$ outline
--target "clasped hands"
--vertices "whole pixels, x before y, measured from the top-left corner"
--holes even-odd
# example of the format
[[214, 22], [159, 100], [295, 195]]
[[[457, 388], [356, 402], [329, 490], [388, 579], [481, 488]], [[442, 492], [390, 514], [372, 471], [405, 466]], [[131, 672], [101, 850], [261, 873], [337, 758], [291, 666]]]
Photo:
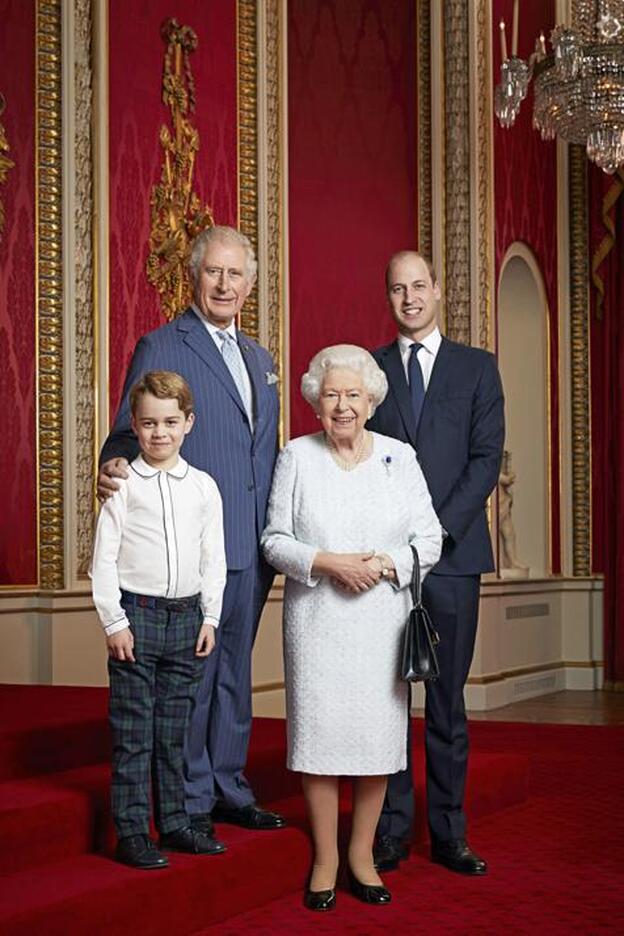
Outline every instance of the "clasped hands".
[[382, 578], [382, 569], [386, 566], [373, 551], [361, 553], [320, 553], [314, 558], [313, 573], [328, 576], [334, 586], [343, 591], [354, 593], [360, 593], [368, 590], [378, 584]]

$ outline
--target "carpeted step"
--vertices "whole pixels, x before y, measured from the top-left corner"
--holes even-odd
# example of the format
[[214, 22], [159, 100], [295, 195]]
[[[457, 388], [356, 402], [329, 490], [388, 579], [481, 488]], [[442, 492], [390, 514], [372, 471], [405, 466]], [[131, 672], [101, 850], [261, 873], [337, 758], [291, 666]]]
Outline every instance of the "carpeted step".
[[102, 688], [0, 685], [0, 782], [51, 773], [103, 762], [109, 757], [110, 745], [107, 717], [108, 690]]
[[[311, 857], [303, 796], [292, 796], [277, 802], [268, 796], [267, 804], [286, 815], [289, 827], [275, 832], [251, 832], [227, 825], [218, 825], [217, 834], [229, 845], [226, 855], [207, 858], [173, 855], [171, 869], [149, 873], [124, 868], [105, 856], [81, 854], [0, 877], [0, 931], [5, 936], [29, 936], [33, 933], [64, 936], [69, 932], [87, 933], [91, 936], [133, 933], [169, 936], [194, 932], [302, 889]], [[28, 780], [13, 786], [22, 788], [22, 808], [33, 812], [29, 841], [37, 842], [36, 823], [40, 823], [40, 836], [52, 838], [51, 853], [60, 857], [64, 834], [75, 850], [101, 837], [107, 768], [102, 767], [50, 777], [48, 811], [44, 807], [44, 788]], [[529, 762], [522, 755], [473, 755], [468, 786], [468, 811], [472, 819], [524, 800]], [[342, 784], [341, 807], [341, 838], [347, 838], [350, 812], [350, 783]], [[417, 838], [424, 836], [424, 792], [421, 784], [417, 791]], [[17, 811], [11, 813], [16, 840], [2, 840], [6, 854], [20, 847]], [[59, 794], [76, 792], [82, 787], [83, 798], [75, 802], [75, 827], [67, 820], [73, 803]], [[113, 846], [108, 836], [107, 849]]]
[[110, 764], [103, 764], [43, 776], [38, 778], [0, 783], [0, 874], [5, 874], [111, 847], [113, 838], [109, 812]]
[[[102, 764], [25, 780], [8, 782], [0, 785], [0, 874], [7, 874], [91, 852], [112, 853], [115, 837], [108, 806], [110, 777], [110, 765]], [[528, 778], [527, 759], [520, 755], [475, 754], [471, 761], [467, 795], [467, 809], [472, 818], [484, 815], [525, 800]], [[260, 802], [270, 807], [278, 800], [287, 801], [289, 817], [302, 828], [306, 825], [298, 775], [285, 771], [283, 748], [278, 759], [273, 758], [273, 749], [261, 730], [257, 742], [267, 745], [258, 752], [263, 771], [271, 761], [274, 782], [262, 781], [267, 785]], [[417, 786], [416, 820], [415, 838], [420, 840], [427, 836], [424, 806], [424, 787], [422, 781]], [[345, 782], [342, 788], [342, 804], [347, 813], [350, 807], [350, 785]], [[233, 827], [220, 825], [219, 834], [228, 842]], [[267, 750], [271, 752], [266, 764], [261, 763]], [[257, 789], [255, 772], [249, 773]]]
[[252, 832], [229, 826], [225, 835], [229, 850], [224, 855], [205, 857], [171, 854], [171, 868], [152, 872], [141, 872], [126, 868], [105, 857], [94, 855], [83, 855], [0, 878], [0, 932], [5, 936], [30, 936], [34, 933], [44, 933], [48, 936], [65, 936], [69, 933], [87, 933], [91, 936], [125, 936], [130, 932], [135, 936], [151, 936], [189, 933], [301, 888], [310, 857], [310, 848], [307, 833], [298, 824], [303, 805], [291, 799], [274, 805], [288, 816], [290, 823], [286, 829], [270, 832]]

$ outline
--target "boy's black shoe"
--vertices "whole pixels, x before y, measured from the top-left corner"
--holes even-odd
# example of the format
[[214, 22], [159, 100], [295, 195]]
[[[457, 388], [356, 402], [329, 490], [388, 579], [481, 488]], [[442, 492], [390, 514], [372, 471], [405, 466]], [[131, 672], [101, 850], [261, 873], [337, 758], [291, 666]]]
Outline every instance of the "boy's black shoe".
[[160, 853], [150, 838], [144, 834], [137, 834], [123, 837], [118, 841], [115, 852], [115, 860], [131, 867], [143, 870], [152, 870], [168, 867], [169, 863], [167, 857]]
[[191, 826], [187, 826], [175, 830], [171, 832], [162, 834], [160, 838], [160, 847], [167, 850], [202, 855], [215, 855], [225, 852], [226, 846], [221, 842]]

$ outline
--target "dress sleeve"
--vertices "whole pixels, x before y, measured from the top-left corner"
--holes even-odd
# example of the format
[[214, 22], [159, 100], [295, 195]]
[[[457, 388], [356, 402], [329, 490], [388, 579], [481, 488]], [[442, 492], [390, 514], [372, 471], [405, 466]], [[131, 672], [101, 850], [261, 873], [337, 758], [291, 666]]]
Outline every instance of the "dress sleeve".
[[200, 589], [201, 596], [200, 601], [204, 620], [216, 627], [219, 623], [227, 573], [224, 540], [222, 500], [216, 484], [212, 479], [206, 478], [205, 491], [205, 518], [201, 538], [200, 574], [201, 578]]
[[118, 575], [117, 564], [123, 529], [127, 511], [127, 483], [122, 483], [119, 488], [101, 507], [95, 534], [92, 561], [89, 573], [92, 583], [92, 591], [94, 603], [103, 628], [108, 637], [129, 626], [129, 622], [121, 604], [121, 594]]
[[315, 555], [318, 551], [317, 547], [297, 539], [295, 529], [295, 492], [297, 481], [297, 460], [292, 451], [287, 447], [279, 455], [275, 470], [269, 502], [266, 527], [262, 535], [261, 542], [266, 560], [279, 572], [294, 580], [312, 587], [318, 583], [319, 578], [310, 575]]
[[409, 510], [410, 522], [409, 542], [404, 546], [378, 550], [386, 553], [392, 558], [396, 573], [396, 585], [399, 589], [410, 585], [413, 565], [412, 545], [418, 553], [422, 579], [440, 559], [443, 538], [441, 524], [433, 508], [431, 498], [426, 481], [416, 458], [410, 450], [403, 463], [402, 502], [399, 509]]

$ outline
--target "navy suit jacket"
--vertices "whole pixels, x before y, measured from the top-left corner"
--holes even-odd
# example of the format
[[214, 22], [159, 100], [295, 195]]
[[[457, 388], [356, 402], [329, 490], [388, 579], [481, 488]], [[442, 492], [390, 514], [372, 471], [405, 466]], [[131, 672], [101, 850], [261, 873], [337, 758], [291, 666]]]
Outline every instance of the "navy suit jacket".
[[438, 574], [467, 575], [490, 571], [494, 568], [491, 542], [485, 508], [486, 502], [498, 479], [504, 441], [504, 398], [495, 356], [483, 350], [459, 344], [443, 338], [433, 367], [418, 426], [415, 424], [407, 382], [398, 343], [394, 342], [373, 352], [373, 356], [388, 378], [389, 388], [387, 396], [367, 425], [370, 429], [412, 444], [430, 490], [434, 507], [442, 525], [449, 535], [444, 541], [441, 559], [432, 571]]
[[244, 406], [232, 377], [213, 339], [194, 311], [190, 307], [180, 317], [142, 337], [137, 344], [126, 378], [121, 405], [112, 430], [102, 449], [100, 463], [121, 455], [131, 461], [138, 453], [137, 440], [131, 428], [128, 395], [130, 388], [147, 371], [157, 369], [173, 370], [183, 376], [190, 385], [195, 401], [195, 424], [183, 444], [181, 454], [192, 465], [209, 473], [218, 484], [223, 501], [225, 541], [228, 569], [245, 569], [256, 559], [260, 534], [264, 528], [267, 504], [278, 445], [279, 400], [276, 382], [267, 382], [274, 369], [270, 353], [238, 331], [238, 342], [252, 383], [254, 402], [254, 432], [250, 427]]

